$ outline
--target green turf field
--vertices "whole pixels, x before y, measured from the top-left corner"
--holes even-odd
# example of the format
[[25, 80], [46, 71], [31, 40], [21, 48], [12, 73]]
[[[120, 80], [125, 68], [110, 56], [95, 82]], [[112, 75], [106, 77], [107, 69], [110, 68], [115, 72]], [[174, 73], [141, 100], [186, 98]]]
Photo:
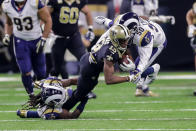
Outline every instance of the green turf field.
[[[27, 99], [26, 93], [20, 81], [7, 81], [9, 82], [1, 81], [0, 84], [0, 130], [53, 130], [76, 131], [138, 131], [190, 131], [196, 131], [196, 96], [193, 96], [193, 92], [196, 88], [196, 79], [184, 79], [176, 80], [172, 79], [168, 80], [164, 79], [160, 79], [152, 84], [152, 91], [160, 94], [160, 96], [152, 98], [148, 97], [135, 97], [134, 95], [135, 89], [134, 85], [129, 83], [112, 85], [106, 85], [105, 83], [101, 82], [98, 84], [94, 91], [98, 96], [96, 100], [90, 100], [80, 118], [76, 120], [53, 120], [31, 119], [23, 119], [16, 116], [16, 112]], [[161, 73], [160, 76], [169, 75], [185, 75], [194, 75], [193, 71], [188, 73]], [[4, 75], [0, 75], [0, 78], [6, 76]], [[14, 75], [15, 78], [20, 76]]]

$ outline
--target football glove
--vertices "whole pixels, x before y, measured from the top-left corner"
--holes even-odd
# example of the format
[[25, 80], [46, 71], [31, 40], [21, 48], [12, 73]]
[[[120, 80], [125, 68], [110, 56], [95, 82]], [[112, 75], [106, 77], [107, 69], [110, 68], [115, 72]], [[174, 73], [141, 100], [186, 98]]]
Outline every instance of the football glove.
[[104, 17], [105, 16], [99, 16], [95, 17], [95, 22], [100, 25], [105, 25], [107, 27], [113, 26], [111, 25], [112, 21], [112, 20], [109, 19]]
[[129, 56], [126, 56], [128, 61], [129, 61], [129, 64], [128, 64], [124, 62], [119, 65], [120, 69], [123, 71], [131, 71], [135, 69], [135, 64], [132, 62], [133, 61], [129, 59]]
[[10, 38], [9, 34], [5, 34], [5, 35], [2, 41], [4, 47], [5, 46], [9, 46], [10, 42]]
[[36, 49], [36, 53], [42, 53], [46, 42], [46, 38], [42, 37], [39, 41], [36, 46], [37, 48]]
[[91, 26], [89, 26], [88, 29], [88, 31], [85, 36], [86, 40], [90, 41], [91, 43], [94, 39], [95, 37], [95, 35], [93, 31], [93, 27]]
[[169, 24], [174, 25], [175, 23], [175, 17], [173, 16], [167, 16], [167, 20]]
[[129, 77], [131, 82], [135, 84], [137, 84], [139, 81], [141, 77], [141, 71], [138, 69], [133, 70], [135, 71], [130, 71], [130, 77]]
[[191, 38], [195, 35], [195, 33], [196, 27], [193, 25], [189, 25], [188, 28], [188, 37]]

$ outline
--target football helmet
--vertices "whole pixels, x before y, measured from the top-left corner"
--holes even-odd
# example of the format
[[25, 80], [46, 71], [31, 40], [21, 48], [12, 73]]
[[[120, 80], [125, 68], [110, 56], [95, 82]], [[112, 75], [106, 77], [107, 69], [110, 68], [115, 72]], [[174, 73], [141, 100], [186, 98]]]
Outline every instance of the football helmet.
[[194, 2], [192, 8], [195, 15], [196, 13], [196, 2]]
[[109, 31], [109, 36], [112, 43], [116, 48], [123, 52], [125, 52], [127, 48], [128, 42], [130, 38], [130, 32], [128, 28], [123, 25], [119, 24], [112, 26]]
[[51, 107], [60, 107], [68, 100], [69, 96], [67, 90], [62, 87], [48, 86], [44, 88], [42, 88], [41, 98], [44, 102], [47, 105]]

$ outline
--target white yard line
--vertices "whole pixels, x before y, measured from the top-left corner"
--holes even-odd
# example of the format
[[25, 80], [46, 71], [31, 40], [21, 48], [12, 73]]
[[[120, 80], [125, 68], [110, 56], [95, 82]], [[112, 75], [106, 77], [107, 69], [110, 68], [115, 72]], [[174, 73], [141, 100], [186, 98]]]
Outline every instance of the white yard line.
[[[186, 101], [132, 101], [118, 102], [119, 101], [115, 102], [110, 102], [110, 104], [157, 104], [161, 103], [162, 104], [167, 103], [165, 104], [172, 103], [186, 103], [184, 102], [189, 103], [196, 103], [196, 99], [195, 101], [193, 100], [189, 100], [191, 101], [188, 100]], [[27, 101], [23, 101], [22, 103], [22, 101], [15, 103], [16, 102], [12, 103], [7, 103], [4, 101], [5, 102], [1, 101], [0, 102], [0, 106], [4, 106], [9, 105], [9, 106], [16, 105], [20, 105], [25, 103]], [[107, 104], [107, 102], [96, 102], [96, 104]]]
[[[151, 109], [143, 110], [145, 109], [141, 110], [135, 109], [116, 110], [115, 109], [113, 110], [87, 110], [83, 112], [90, 113], [104, 113], [106, 112], [111, 113], [115, 112], [113, 113], [118, 112], [192, 112], [194, 111], [195, 113], [196, 109], [161, 109], [157, 110]], [[14, 113], [17, 111], [0, 111], [0, 113]]]
[[[156, 78], [162, 80], [166, 80], [181, 79], [196, 79], [196, 75], [161, 75]], [[17, 77], [19, 78], [15, 77], [0, 77], [0, 82], [13, 81], [21, 81], [21, 78]], [[101, 76], [100, 75], [99, 80], [104, 80], [104, 78], [105, 77]], [[79, 77], [77, 76], [71, 76], [74, 77]]]
[[[164, 128], [163, 130], [163, 128], [157, 129], [133, 129], [135, 128], [131, 129], [130, 128], [128, 129], [112, 129], [108, 128], [104, 129], [105, 128], [100, 128], [98, 129], [62, 129], [62, 130], [60, 129], [62, 131], [196, 131], [196, 129], [168, 129]], [[37, 130], [5, 130], [8, 131], [56, 131], [59, 129], [54, 130], [41, 130], [35, 129]]]
[[[120, 118], [96, 118], [92, 119], [94, 118], [90, 118], [84, 119], [80, 118], [78, 119], [68, 119], [66, 120], [75, 121], [90, 121], [88, 120], [93, 121], [166, 121], [171, 120], [169, 121], [184, 120], [196, 120], [196, 118], [130, 118], [126, 119]], [[29, 120], [23, 119], [25, 120], [0, 120], [0, 122], [16, 122], [27, 121], [31, 122], [32, 121], [41, 121], [41, 119], [33, 120]], [[60, 118], [59, 120], [61, 120]]]

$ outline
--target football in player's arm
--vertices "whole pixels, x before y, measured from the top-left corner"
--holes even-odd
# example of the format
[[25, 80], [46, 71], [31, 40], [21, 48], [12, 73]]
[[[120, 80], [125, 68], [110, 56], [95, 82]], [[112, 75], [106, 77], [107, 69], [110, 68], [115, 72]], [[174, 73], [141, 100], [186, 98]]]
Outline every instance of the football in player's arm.
[[111, 20], [102, 16], [96, 16], [95, 21], [99, 24], [105, 25], [106, 27], [110, 27], [113, 25], [119, 24], [119, 23], [127, 27], [128, 27], [131, 32], [131, 39], [132, 44], [136, 45], [136, 46], [138, 50], [138, 56], [135, 61], [136, 66], [135, 70], [130, 72], [134, 77], [135, 79], [131, 80], [136, 84], [137, 89], [135, 95], [138, 96], [156, 96], [158, 95], [149, 90], [149, 86], [148, 85], [156, 78], [160, 68], [160, 64], [155, 64], [151, 66], [150, 66], [152, 63], [167, 45], [167, 41], [164, 33], [162, 29], [158, 24], [151, 21], [148, 21], [143, 19], [136, 14], [132, 12], [127, 12], [127, 13], [117, 16], [115, 20]]

